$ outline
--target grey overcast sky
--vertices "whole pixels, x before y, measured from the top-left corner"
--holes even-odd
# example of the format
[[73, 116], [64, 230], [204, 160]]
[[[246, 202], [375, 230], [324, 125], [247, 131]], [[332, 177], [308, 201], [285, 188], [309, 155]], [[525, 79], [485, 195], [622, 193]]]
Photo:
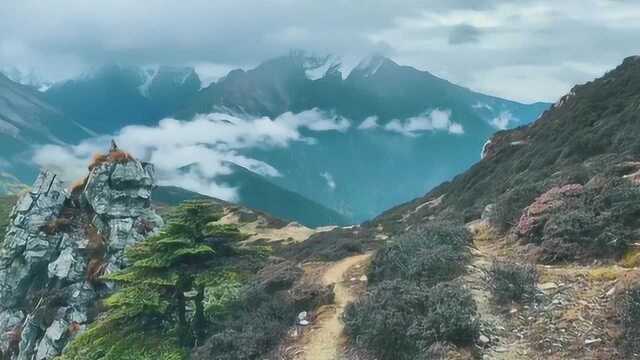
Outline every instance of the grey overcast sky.
[[620, 63], [624, 57], [640, 53], [640, 1], [636, 0], [277, 0], [193, 0], [173, 1], [151, 0], [140, 1], [122, 0], [98, 1], [74, 0], [39, 1], [33, 0], [1, 0], [0, 5], [0, 66], [36, 72], [48, 79], [57, 80], [72, 76], [104, 63], [194, 65], [203, 76], [213, 77], [222, 75], [231, 68], [254, 66], [265, 59], [287, 53], [291, 49], [303, 49], [319, 54], [333, 54], [341, 57], [346, 66], [352, 66], [361, 58], [373, 53], [382, 53], [401, 63], [425, 70], [478, 91], [522, 101], [554, 101], [577, 83], [588, 81]]

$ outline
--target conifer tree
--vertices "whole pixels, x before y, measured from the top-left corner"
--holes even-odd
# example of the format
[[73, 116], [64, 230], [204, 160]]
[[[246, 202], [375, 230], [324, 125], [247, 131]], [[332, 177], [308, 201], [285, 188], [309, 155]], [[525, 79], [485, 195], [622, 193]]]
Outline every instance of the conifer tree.
[[[238, 229], [234, 226], [215, 224], [220, 216], [214, 203], [202, 200], [188, 201], [178, 207], [170, 217], [166, 225], [159, 234], [131, 247], [126, 253], [130, 266], [124, 270], [107, 276], [106, 279], [121, 285], [122, 289], [107, 300], [107, 305], [113, 309], [112, 314], [126, 318], [137, 318], [144, 323], [163, 323], [174, 327], [177, 338], [181, 346], [191, 347], [205, 338], [206, 320], [204, 313], [204, 287], [202, 278], [209, 268], [208, 264], [214, 262], [216, 258], [229, 251], [228, 243], [240, 237]], [[193, 302], [193, 315], [188, 317], [188, 302]]]

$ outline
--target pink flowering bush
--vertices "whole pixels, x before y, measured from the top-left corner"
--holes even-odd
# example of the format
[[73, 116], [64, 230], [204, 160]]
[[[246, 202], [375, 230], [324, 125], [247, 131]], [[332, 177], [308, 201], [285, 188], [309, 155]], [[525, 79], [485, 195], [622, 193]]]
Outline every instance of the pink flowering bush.
[[550, 214], [559, 209], [569, 207], [576, 203], [584, 193], [584, 187], [579, 184], [571, 184], [560, 187], [554, 187], [536, 198], [536, 200], [524, 210], [514, 229], [515, 233], [520, 236], [530, 238], [536, 235], [536, 232], [542, 228], [546, 222]]

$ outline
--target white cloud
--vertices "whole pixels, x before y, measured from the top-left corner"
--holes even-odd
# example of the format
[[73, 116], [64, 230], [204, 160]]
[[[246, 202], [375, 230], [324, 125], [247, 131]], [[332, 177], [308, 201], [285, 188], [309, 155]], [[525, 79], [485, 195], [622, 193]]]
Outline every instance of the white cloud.
[[376, 116], [368, 116], [358, 127], [358, 129], [363, 130], [375, 129], [379, 126], [378, 123], [378, 117]]
[[[348, 119], [324, 113], [316, 109], [295, 114], [286, 113], [274, 119], [265, 117], [255, 118], [246, 118], [220, 113], [198, 115], [191, 121], [182, 121], [169, 118], [161, 120], [157, 126], [127, 126], [112, 136], [101, 136], [90, 139], [74, 146], [45, 145], [37, 149], [33, 158], [35, 164], [52, 169], [68, 180], [74, 180], [85, 175], [87, 165], [94, 154], [103, 152], [108, 148], [111, 138], [115, 139], [119, 146], [132, 154], [136, 157], [154, 164], [157, 171], [159, 184], [174, 185], [226, 200], [236, 200], [236, 189], [217, 182], [215, 178], [220, 175], [225, 175], [231, 172], [227, 162], [234, 163], [264, 176], [281, 176], [278, 170], [269, 164], [242, 154], [243, 150], [254, 148], [271, 148], [286, 147], [292, 142], [302, 142], [313, 144], [314, 139], [302, 136], [299, 130], [306, 129], [313, 132], [328, 131], [346, 131], [351, 124]], [[192, 164], [186, 174], [181, 168]]]
[[503, 130], [508, 128], [510, 123], [518, 120], [515, 118], [511, 112], [507, 111], [502, 111], [497, 117], [493, 118], [490, 122], [491, 125], [497, 129], [502, 130]]
[[327, 186], [333, 191], [334, 189], [335, 191], [336, 185], [335, 181], [332, 175], [328, 172], [324, 172], [320, 174], [326, 181], [327, 182]]
[[450, 124], [448, 131], [453, 134], [464, 134], [464, 130], [461, 124], [455, 123], [451, 123], [453, 124]]
[[[51, 80], [67, 78], [105, 62], [138, 65], [161, 64], [196, 65], [206, 84], [225, 74], [227, 68], [249, 68], [269, 58], [285, 54], [291, 49], [305, 49], [318, 53], [331, 53], [354, 65], [367, 55], [382, 50], [398, 62], [430, 71], [462, 85], [499, 96], [506, 96], [522, 101], [554, 101], [576, 84], [590, 80], [601, 74], [600, 68], [610, 69], [627, 56], [639, 52], [640, 4], [633, 0], [475, 0], [397, 0], [377, 1], [364, 12], [359, 2], [339, 0], [314, 1], [192, 0], [188, 5], [160, 0], [139, 1], [115, 0], [100, 3], [77, 0], [42, 1], [22, 0], [18, 1], [0, 1], [0, 14], [5, 15], [0, 23], [0, 65], [20, 66], [24, 70], [34, 68]], [[459, 29], [471, 30], [471, 36], [456, 38]]]
[[326, 131], [333, 130], [341, 132], [347, 131], [351, 125], [351, 121], [341, 116], [331, 115], [321, 112], [317, 109], [314, 109], [295, 114], [288, 112], [281, 115], [276, 119], [276, 122], [280, 122], [288, 127], [295, 128], [304, 127], [314, 131]]
[[394, 119], [385, 125], [385, 130], [399, 133], [406, 136], [415, 137], [426, 131], [446, 131], [452, 134], [463, 134], [464, 130], [461, 124], [453, 122], [451, 119], [451, 111], [449, 110], [434, 109], [417, 116], [408, 118], [402, 121], [398, 119]]
[[475, 103], [477, 104], [472, 105], [472, 108], [475, 109], [485, 109], [489, 111], [493, 111], [493, 107], [488, 104], [479, 102]]

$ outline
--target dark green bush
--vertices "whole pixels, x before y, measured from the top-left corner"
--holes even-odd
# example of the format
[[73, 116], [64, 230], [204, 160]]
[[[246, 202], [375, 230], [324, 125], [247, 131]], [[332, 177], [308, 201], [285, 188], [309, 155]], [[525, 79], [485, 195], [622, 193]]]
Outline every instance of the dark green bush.
[[637, 356], [640, 352], [640, 285], [626, 291], [620, 298], [617, 303], [617, 312], [623, 331], [623, 348], [624, 352], [631, 356]]
[[411, 360], [419, 358], [436, 342], [443, 341], [459, 344], [472, 343], [478, 332], [478, 324], [475, 319], [476, 306], [468, 290], [456, 284], [450, 283], [442, 283], [430, 288], [410, 281], [395, 280], [378, 283], [365, 297], [347, 307], [344, 318], [347, 333], [355, 344], [372, 352], [382, 360]]
[[333, 289], [316, 284], [305, 284], [298, 282], [290, 289], [280, 289], [265, 285], [264, 279], [256, 279], [256, 281], [245, 288], [240, 296], [241, 300], [231, 306], [225, 316], [215, 320], [208, 338], [203, 345], [193, 351], [191, 359], [196, 360], [261, 360], [266, 358], [274, 349], [295, 321], [297, 315], [300, 311], [312, 309], [316, 307], [333, 301]]
[[488, 272], [488, 283], [493, 295], [495, 303], [504, 304], [512, 302], [519, 302], [531, 300], [534, 298], [536, 291], [536, 286], [538, 279], [538, 274], [535, 265], [529, 264], [521, 264], [509, 262], [494, 262]]
[[431, 286], [443, 281], [451, 280], [464, 273], [468, 255], [467, 245], [471, 242], [470, 234], [463, 226], [449, 223], [437, 223], [423, 226], [399, 236], [386, 244], [383, 248], [378, 251], [372, 263], [370, 274], [371, 282], [378, 282], [384, 280], [401, 279], [415, 281], [425, 285]]
[[359, 232], [355, 232], [351, 229], [338, 228], [333, 230], [315, 234], [305, 241], [289, 246], [283, 251], [283, 256], [301, 261], [315, 260], [326, 261], [337, 261], [353, 255], [363, 253], [367, 247], [367, 241], [374, 236], [369, 234], [367, 229], [360, 229]]
[[509, 191], [501, 195], [497, 199], [493, 218], [491, 221], [497, 230], [501, 232], [505, 232], [513, 226], [517, 222], [521, 215], [523, 210], [533, 202], [537, 196], [541, 193], [543, 188], [541, 184], [528, 184], [521, 186], [515, 187]]
[[295, 320], [297, 312], [282, 296], [269, 296], [261, 292], [252, 292], [244, 303], [233, 313], [233, 317], [217, 324], [218, 331], [208, 338], [204, 345], [193, 352], [192, 359], [242, 360], [259, 359], [274, 348]]
[[583, 255], [590, 255], [600, 257], [614, 257], [623, 254], [635, 236], [635, 232], [640, 226], [640, 188], [626, 179], [616, 178], [605, 179], [603, 185], [589, 190], [577, 200], [558, 207], [540, 219], [542, 231], [534, 237], [533, 241], [541, 244], [544, 251], [542, 261], [549, 262], [565, 260], [573, 260]]

